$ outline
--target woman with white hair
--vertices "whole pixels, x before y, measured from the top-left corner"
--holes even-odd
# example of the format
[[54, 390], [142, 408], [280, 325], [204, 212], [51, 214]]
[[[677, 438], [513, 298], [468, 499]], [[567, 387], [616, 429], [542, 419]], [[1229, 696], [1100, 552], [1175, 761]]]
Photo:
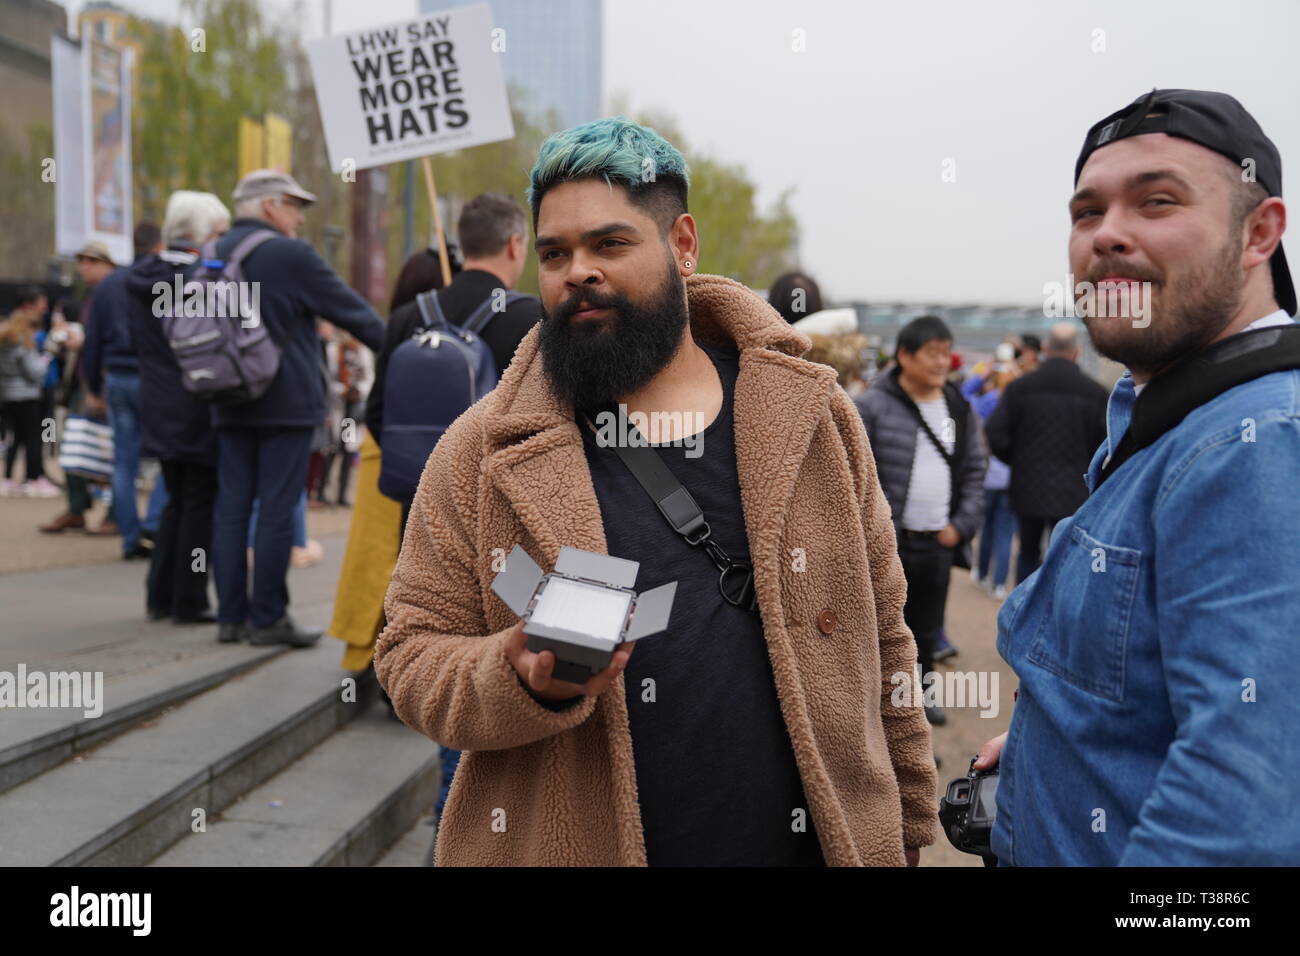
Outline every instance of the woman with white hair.
[[214, 194], [184, 190], [173, 193], [168, 201], [162, 229], [165, 250], [135, 263], [126, 283], [131, 294], [129, 318], [132, 339], [138, 355], [140, 380], [139, 413], [143, 455], [159, 458], [170, 500], [161, 518], [147, 583], [146, 606], [150, 619], [170, 618], [177, 624], [214, 623], [207, 587], [207, 557], [211, 552], [213, 513], [217, 490], [216, 439], [211, 427], [209, 405], [191, 395], [183, 386], [181, 370], [171, 350], [162, 321], [155, 313], [156, 288], [175, 288], [178, 275], [182, 284], [194, 270], [202, 245], [228, 230], [232, 215]]

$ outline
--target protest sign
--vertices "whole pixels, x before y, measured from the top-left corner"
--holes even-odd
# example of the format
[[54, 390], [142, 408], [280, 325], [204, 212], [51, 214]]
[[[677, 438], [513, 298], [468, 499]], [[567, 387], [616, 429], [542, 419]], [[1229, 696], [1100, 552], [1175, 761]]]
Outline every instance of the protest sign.
[[309, 53], [332, 168], [337, 171], [356, 170], [512, 138], [514, 134], [499, 53], [495, 51], [490, 9], [485, 3], [431, 13], [410, 21], [324, 37], [310, 46]]

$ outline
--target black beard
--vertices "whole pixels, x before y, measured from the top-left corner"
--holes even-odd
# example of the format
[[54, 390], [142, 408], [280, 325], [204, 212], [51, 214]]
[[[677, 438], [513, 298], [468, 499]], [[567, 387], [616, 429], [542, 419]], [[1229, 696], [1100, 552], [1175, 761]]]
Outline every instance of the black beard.
[[[1177, 285], [1161, 280], [1153, 297], [1151, 325], [1145, 328], [1132, 328], [1126, 319], [1083, 319], [1093, 345], [1098, 353], [1125, 366], [1136, 374], [1150, 376], [1159, 373], [1184, 357], [1204, 349], [1229, 323], [1240, 302], [1244, 281], [1238, 269], [1242, 247], [1241, 240], [1229, 240], [1212, 266]], [[1100, 268], [1094, 271], [1100, 276], [1108, 273]], [[1115, 268], [1115, 273], [1133, 270]]]
[[[598, 409], [614, 405], [618, 399], [643, 387], [671, 362], [680, 346], [689, 315], [684, 305], [684, 282], [672, 263], [656, 293], [645, 303], [634, 302], [621, 294], [599, 294], [592, 290], [577, 292], [549, 314], [543, 306], [538, 346], [551, 392], [559, 402], [570, 404], [576, 409]], [[604, 318], [574, 321], [573, 313], [584, 300], [591, 307], [611, 309], [612, 314]]]

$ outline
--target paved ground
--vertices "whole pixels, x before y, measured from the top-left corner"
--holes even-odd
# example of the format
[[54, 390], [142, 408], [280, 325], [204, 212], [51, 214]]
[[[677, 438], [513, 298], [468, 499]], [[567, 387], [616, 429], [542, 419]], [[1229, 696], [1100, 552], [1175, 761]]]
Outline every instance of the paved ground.
[[[959, 649], [958, 655], [938, 665], [939, 670], [947, 672], [986, 672], [990, 689], [993, 674], [998, 675], [997, 713], [983, 718], [979, 707], [947, 708], [947, 724], [933, 728], [936, 753], [942, 761], [938, 772], [939, 796], [944, 792], [949, 781], [966, 774], [970, 760], [987, 740], [1005, 731], [1010, 721], [1017, 678], [996, 652], [996, 616], [1000, 603], [973, 583], [968, 572], [954, 570], [947, 608], [947, 631], [950, 639]], [[922, 864], [927, 865], [983, 865], [980, 858], [957, 851], [941, 834], [936, 844], [922, 851]]]
[[[140, 641], [143, 634], [172, 626], [145, 622], [143, 610], [145, 563], [120, 560], [120, 540], [73, 533], [55, 536], [40, 534], [35, 527], [62, 511], [63, 499], [0, 498], [0, 669], [20, 661], [50, 669], [65, 661], [117, 673], [158, 663], [138, 658], [147, 647], [172, 656], [204, 653], [212, 628], [174, 629], [176, 642]], [[1004, 731], [1009, 723], [1015, 679], [995, 651], [995, 618], [999, 603], [975, 586], [966, 572], [954, 572], [948, 607], [948, 634], [960, 653], [939, 666], [941, 670], [998, 675], [997, 715], [980, 717], [980, 707], [948, 708], [948, 724], [934, 729], [935, 750], [942, 762], [938, 777], [940, 794], [949, 780], [964, 775], [970, 759], [986, 740]], [[289, 573], [295, 611], [304, 625], [327, 625], [351, 512], [345, 509], [309, 512], [309, 534], [323, 543], [326, 557], [318, 566]], [[922, 865], [981, 865], [978, 858], [955, 851], [941, 835], [938, 843], [922, 852]], [[428, 836], [422, 832], [410, 839], [405, 855], [417, 855]], [[66, 626], [51, 626], [52, 616], [68, 622]], [[97, 523], [104, 506], [96, 505], [93, 523]]]
[[[74, 532], [51, 535], [38, 532], [37, 527], [67, 511], [66, 497], [39, 499], [0, 497], [0, 574], [23, 570], [27, 571], [72, 567], [121, 559], [121, 540], [116, 537], [100, 537]], [[346, 531], [351, 512], [341, 507], [309, 512], [309, 536], [314, 538]], [[95, 501], [87, 515], [87, 525], [97, 527], [108, 511], [105, 504]], [[46, 474], [53, 481], [62, 483], [62, 476], [53, 457], [46, 457], [44, 464]], [[139, 511], [144, 514], [147, 497], [142, 493], [139, 498]]]

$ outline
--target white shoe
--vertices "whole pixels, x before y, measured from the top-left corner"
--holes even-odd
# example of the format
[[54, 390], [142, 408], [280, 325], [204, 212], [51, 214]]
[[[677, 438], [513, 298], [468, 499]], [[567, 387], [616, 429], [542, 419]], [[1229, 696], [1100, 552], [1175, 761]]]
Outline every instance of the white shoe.
[[0, 497], [8, 497], [23, 493], [20, 484], [10, 479], [0, 479]]
[[998, 585], [992, 592], [993, 596], [996, 600], [1003, 601], [1007, 596], [1007, 589], [1005, 585]]
[[36, 480], [25, 483], [23, 487], [23, 492], [27, 497], [44, 498], [58, 497], [61, 493], [59, 489], [45, 478], [43, 477]]
[[972, 582], [977, 586], [981, 586], [981, 579], [977, 568], [972, 567], [970, 571]]

